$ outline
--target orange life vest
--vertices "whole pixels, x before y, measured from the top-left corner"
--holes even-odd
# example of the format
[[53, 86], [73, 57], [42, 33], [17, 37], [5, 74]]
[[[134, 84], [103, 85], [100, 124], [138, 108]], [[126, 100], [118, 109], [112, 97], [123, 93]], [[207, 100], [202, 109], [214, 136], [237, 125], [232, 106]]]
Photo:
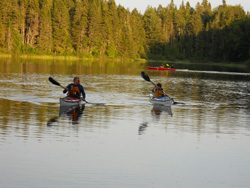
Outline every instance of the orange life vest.
[[68, 91], [68, 96], [76, 96], [80, 97], [80, 92], [78, 86], [74, 85], [76, 86], [72, 85], [71, 86], [69, 93]]
[[162, 89], [156, 89], [155, 91], [154, 98], [160, 97], [164, 97], [164, 94]]

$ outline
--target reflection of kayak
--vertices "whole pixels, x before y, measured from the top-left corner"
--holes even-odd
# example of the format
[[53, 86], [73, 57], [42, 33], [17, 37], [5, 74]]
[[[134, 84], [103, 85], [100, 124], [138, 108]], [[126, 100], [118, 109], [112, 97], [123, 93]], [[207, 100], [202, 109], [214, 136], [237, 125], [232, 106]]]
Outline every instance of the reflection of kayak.
[[177, 70], [173, 68], [169, 68], [155, 67], [151, 67], [147, 66], [148, 69], [151, 70], [157, 70], [170, 71], [175, 71]]
[[167, 106], [171, 106], [173, 104], [173, 100], [168, 97], [163, 97], [153, 98], [153, 95], [152, 94], [148, 95], [150, 96], [150, 102], [154, 104], [158, 104]]
[[71, 110], [75, 107], [73, 106], [60, 106], [59, 117], [63, 116], [63, 115], [67, 114], [67, 112], [73, 111]]
[[80, 105], [82, 102], [82, 100], [78, 98], [72, 97], [63, 97], [65, 98], [60, 98], [60, 106], [69, 106]]
[[85, 105], [83, 104], [84, 105], [68, 106], [60, 106], [59, 116], [54, 118], [52, 118], [47, 122], [47, 126], [54, 126], [56, 122], [58, 122], [61, 117], [65, 117], [69, 119], [70, 120], [72, 120], [72, 124], [78, 124], [78, 122], [80, 118], [83, 114], [84, 113]]
[[85, 107], [84, 103], [83, 105], [71, 106], [60, 106], [59, 118], [60, 117], [65, 116], [70, 118], [71, 119], [75, 121], [77, 121], [79, 117], [81, 117], [84, 111]]
[[153, 109], [152, 110], [156, 113], [154, 114], [159, 115], [157, 113], [161, 112], [159, 113], [163, 112], [161, 111], [168, 113], [169, 115], [173, 115], [172, 114], [171, 106], [160, 105], [158, 104], [153, 104]]

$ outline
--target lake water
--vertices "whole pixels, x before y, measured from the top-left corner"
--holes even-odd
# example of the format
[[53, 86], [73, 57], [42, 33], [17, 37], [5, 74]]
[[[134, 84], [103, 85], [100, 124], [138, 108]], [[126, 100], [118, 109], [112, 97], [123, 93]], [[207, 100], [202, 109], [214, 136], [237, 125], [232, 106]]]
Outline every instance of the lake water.
[[[145, 63], [72, 61], [17, 59], [0, 59], [0, 187], [7, 188], [24, 187], [41, 188], [45, 187], [96, 188], [164, 188], [169, 187], [212, 188], [249, 188], [250, 182], [250, 73], [227, 73], [227, 68], [221, 67], [223, 72], [205, 71], [205, 65], [195, 70], [195, 65], [187, 65], [175, 64], [176, 68], [188, 68], [192, 70], [171, 72], [147, 71]], [[59, 98], [64, 96], [62, 88], [52, 85], [48, 80], [49, 75], [64, 86], [72, 82], [73, 77], [79, 76], [84, 87], [89, 102], [101, 103], [106, 105], [95, 105], [87, 104], [70, 110], [60, 109]], [[170, 108], [150, 105], [148, 94], [151, 92], [153, 85], [143, 80], [140, 76], [141, 71], [145, 71], [155, 83], [161, 82], [165, 91], [177, 101], [185, 104], [174, 105]], [[212, 69], [207, 65], [207, 70]], [[250, 72], [245, 70], [241, 72]]]

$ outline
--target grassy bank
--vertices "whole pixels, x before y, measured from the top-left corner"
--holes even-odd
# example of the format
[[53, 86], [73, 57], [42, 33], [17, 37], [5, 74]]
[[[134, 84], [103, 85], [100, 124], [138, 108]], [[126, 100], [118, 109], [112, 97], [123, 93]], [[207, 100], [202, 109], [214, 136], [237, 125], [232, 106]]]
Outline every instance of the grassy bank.
[[124, 62], [132, 62], [149, 63], [159, 65], [160, 63], [169, 64], [169, 65], [174, 64], [196, 64], [213, 65], [217, 65], [229, 67], [233, 67], [250, 68], [250, 60], [245, 62], [226, 62], [218, 61], [214, 62], [210, 61], [187, 60], [189, 59], [181, 60], [153, 60], [139, 59], [141, 58], [134, 59], [123, 57], [110, 58], [106, 57], [83, 57], [71, 55], [41, 55], [27, 54], [23, 54], [16, 56], [13, 55], [8, 53], [0, 53], [0, 58], [17, 58], [26, 59], [53, 60], [53, 59], [58, 60], [77, 61], [81, 60], [90, 61], [103, 61]]
[[126, 61], [127, 62], [142, 62], [146, 63], [148, 61], [144, 59], [138, 59], [140, 58], [134, 59], [122, 57], [117, 58], [99, 57], [82, 57], [70, 55], [65, 56], [61, 55], [34, 55], [24, 54], [16, 56], [15, 56], [11, 54], [0, 53], [0, 58], [13, 58], [30, 59], [38, 59], [43, 60], [41, 59], [48, 60], [52, 59], [61, 60], [73, 61], [78, 60], [76, 61], [80, 60], [97, 61], [97, 60], [104, 61], [109, 61], [122, 62]]

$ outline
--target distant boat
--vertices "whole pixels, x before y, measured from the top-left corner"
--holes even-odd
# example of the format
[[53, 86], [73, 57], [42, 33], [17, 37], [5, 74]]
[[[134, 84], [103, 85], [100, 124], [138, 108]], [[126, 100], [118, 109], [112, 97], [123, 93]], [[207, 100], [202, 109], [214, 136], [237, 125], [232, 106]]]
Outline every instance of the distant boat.
[[148, 69], [151, 70], [155, 70], [168, 71], [175, 71], [177, 70], [173, 68], [169, 68], [155, 67], [151, 67], [147, 66]]

